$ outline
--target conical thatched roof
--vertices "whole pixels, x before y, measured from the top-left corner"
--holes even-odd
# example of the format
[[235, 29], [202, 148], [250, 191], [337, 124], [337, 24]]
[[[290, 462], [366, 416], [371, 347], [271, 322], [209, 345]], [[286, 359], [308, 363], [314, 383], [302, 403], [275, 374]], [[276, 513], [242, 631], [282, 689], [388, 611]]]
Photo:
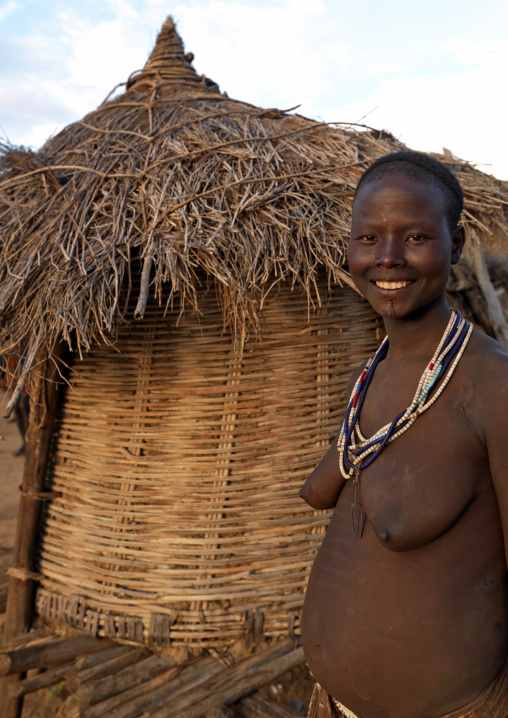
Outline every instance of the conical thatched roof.
[[[404, 146], [387, 133], [352, 127], [331, 126], [278, 110], [265, 110], [227, 98], [213, 82], [195, 72], [172, 21], [168, 18], [144, 69], [130, 78], [124, 92], [49, 140], [38, 153], [3, 145], [0, 160], [0, 354], [23, 348], [28, 371], [41, 344], [62, 336], [74, 347], [87, 350], [93, 341], [113, 341], [116, 322], [123, 319], [127, 295], [133, 291], [138, 258], [144, 262], [137, 316], [143, 316], [147, 293], [159, 295], [160, 301], [198, 307], [203, 281], [214, 283], [220, 297], [225, 323], [241, 336], [256, 323], [266, 294], [282, 279], [302, 287], [314, 303], [316, 273], [323, 267], [333, 281], [350, 282], [344, 264], [352, 193], [361, 171], [376, 157]], [[458, 174], [466, 196], [465, 221], [483, 243], [507, 242], [508, 186], [448, 154], [439, 157]]]

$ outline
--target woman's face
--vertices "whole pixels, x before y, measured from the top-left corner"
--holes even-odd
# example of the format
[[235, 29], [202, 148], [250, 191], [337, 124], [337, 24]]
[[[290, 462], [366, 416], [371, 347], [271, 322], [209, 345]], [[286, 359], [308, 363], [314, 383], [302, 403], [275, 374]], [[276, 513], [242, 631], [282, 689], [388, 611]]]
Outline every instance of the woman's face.
[[354, 283], [380, 316], [404, 317], [421, 308], [444, 300], [450, 265], [458, 261], [464, 240], [464, 230], [460, 224], [453, 232], [448, 228], [443, 194], [436, 186], [421, 182], [402, 173], [395, 173], [376, 179], [361, 187], [354, 202], [349, 251], [349, 267]]

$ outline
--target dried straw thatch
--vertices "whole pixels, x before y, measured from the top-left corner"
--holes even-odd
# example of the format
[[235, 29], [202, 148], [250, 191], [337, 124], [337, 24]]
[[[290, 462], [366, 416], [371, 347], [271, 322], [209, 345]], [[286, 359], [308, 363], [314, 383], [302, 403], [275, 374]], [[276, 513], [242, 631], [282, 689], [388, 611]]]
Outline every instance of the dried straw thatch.
[[[344, 263], [351, 194], [361, 171], [376, 157], [403, 146], [390, 135], [359, 127], [328, 125], [275, 109], [265, 110], [227, 98], [213, 82], [195, 72], [169, 17], [143, 70], [128, 80], [125, 91], [49, 140], [38, 153], [2, 145], [0, 161], [0, 354], [21, 348], [26, 352], [25, 373], [31, 369], [39, 348], [62, 335], [73, 348], [88, 350], [94, 342], [112, 342], [132, 289], [132, 258], [144, 260], [137, 316], [143, 316], [148, 294], [155, 294], [163, 305], [198, 307], [204, 276], [216, 285], [225, 324], [242, 340], [252, 327], [256, 331], [264, 300], [275, 284], [283, 280], [302, 286], [312, 304], [321, 301], [315, 283], [319, 268], [325, 268], [331, 281], [350, 283]], [[459, 175], [466, 197], [465, 222], [483, 244], [497, 248], [507, 245], [507, 186], [448, 153], [439, 157]]]

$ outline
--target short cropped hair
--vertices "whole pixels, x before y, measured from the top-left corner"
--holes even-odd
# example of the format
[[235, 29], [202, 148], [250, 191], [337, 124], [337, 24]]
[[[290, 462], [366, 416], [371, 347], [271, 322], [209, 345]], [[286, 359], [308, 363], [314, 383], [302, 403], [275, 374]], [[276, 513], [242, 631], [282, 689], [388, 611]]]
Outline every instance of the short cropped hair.
[[463, 192], [457, 179], [451, 171], [442, 163], [426, 154], [413, 151], [401, 151], [388, 154], [377, 159], [365, 170], [360, 179], [356, 188], [354, 197], [355, 199], [361, 187], [385, 176], [393, 174], [403, 174], [413, 179], [433, 186], [439, 189], [443, 195], [445, 210], [445, 215], [450, 232], [458, 225], [463, 208]]

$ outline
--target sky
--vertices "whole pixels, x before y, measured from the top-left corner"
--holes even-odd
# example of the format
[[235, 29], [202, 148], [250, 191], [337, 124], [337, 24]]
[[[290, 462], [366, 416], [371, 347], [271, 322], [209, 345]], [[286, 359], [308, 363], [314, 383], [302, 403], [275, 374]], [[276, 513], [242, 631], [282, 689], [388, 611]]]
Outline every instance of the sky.
[[187, 50], [195, 53], [194, 68], [216, 81], [229, 96], [263, 107], [298, 108], [299, 114], [329, 122], [358, 122], [389, 131], [414, 150], [442, 152], [443, 147], [501, 179], [508, 180], [508, 144], [505, 131], [508, 102], [508, 2], [502, 0], [355, 0], [88, 0], [0, 0], [0, 138], [36, 149], [50, 136], [97, 107], [113, 88], [143, 66], [167, 15], [172, 14]]

